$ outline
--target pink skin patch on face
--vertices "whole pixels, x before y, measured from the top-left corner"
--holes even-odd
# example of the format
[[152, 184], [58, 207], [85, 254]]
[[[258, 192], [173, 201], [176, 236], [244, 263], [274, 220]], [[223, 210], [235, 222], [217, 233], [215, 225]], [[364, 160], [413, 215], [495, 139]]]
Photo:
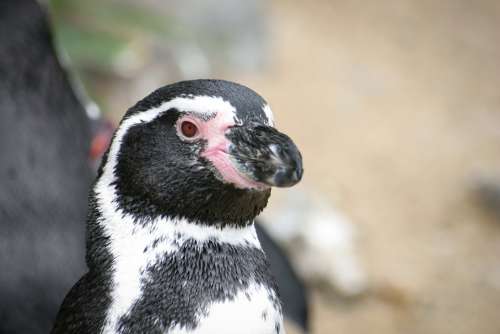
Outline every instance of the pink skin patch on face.
[[[207, 141], [207, 145], [200, 155], [211, 162], [220, 174], [225, 182], [234, 184], [237, 188], [266, 189], [268, 186], [250, 179], [240, 172], [235, 166], [230, 157], [229, 150], [231, 143], [225, 136], [226, 131], [231, 127], [235, 125], [234, 117], [233, 113], [228, 113], [218, 112], [216, 116], [207, 121], [202, 120], [192, 115], [187, 115], [180, 118], [177, 123], [177, 133], [184, 141], [191, 141], [199, 139], [203, 139]], [[186, 121], [192, 122], [198, 128], [198, 132], [195, 136], [188, 138], [183, 135], [181, 129], [182, 123]]]

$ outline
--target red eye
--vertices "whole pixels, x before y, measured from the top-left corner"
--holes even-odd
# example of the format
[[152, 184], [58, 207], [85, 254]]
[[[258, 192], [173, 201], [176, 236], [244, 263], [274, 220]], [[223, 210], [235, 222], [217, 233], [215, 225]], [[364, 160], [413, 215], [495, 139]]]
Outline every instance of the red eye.
[[183, 121], [181, 125], [181, 131], [184, 136], [188, 138], [190, 138], [194, 137], [197, 133], [198, 131], [197, 126], [193, 123], [189, 121]]

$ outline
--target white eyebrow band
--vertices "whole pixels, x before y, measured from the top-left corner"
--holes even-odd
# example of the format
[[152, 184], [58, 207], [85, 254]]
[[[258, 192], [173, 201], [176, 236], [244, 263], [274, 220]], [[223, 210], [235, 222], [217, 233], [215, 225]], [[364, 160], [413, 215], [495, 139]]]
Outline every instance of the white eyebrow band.
[[187, 112], [179, 111], [184, 115], [192, 115], [199, 119], [200, 119], [206, 122], [216, 117], [217, 115], [217, 113], [216, 112], [212, 113], [206, 113], [208, 112], [201, 113], [190, 111], [192, 112]]
[[193, 97], [182, 97], [176, 98], [165, 103], [160, 106], [164, 111], [169, 104], [168, 109], [174, 108], [180, 111], [185, 112], [191, 112], [199, 114], [211, 114], [219, 112], [228, 113], [230, 112], [236, 114], [236, 108], [227, 101], [226, 101], [220, 97], [204, 96], [195, 96]]

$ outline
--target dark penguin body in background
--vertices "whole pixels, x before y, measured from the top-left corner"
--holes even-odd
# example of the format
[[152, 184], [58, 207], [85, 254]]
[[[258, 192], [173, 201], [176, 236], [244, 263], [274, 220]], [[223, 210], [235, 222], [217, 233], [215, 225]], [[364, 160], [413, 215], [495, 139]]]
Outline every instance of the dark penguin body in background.
[[308, 298], [304, 284], [298, 276], [288, 259], [284, 251], [270, 236], [263, 228], [258, 220], [255, 225], [258, 238], [265, 253], [270, 266], [271, 272], [277, 283], [282, 303], [283, 311], [286, 320], [290, 320], [304, 333], [308, 333], [309, 329], [309, 321]]
[[[45, 13], [36, 1], [31, 0], [1, 1], [0, 6], [0, 149], [2, 155], [0, 170], [0, 264], [2, 271], [0, 278], [0, 333], [47, 333], [52, 326], [60, 303], [71, 286], [86, 270], [84, 260], [84, 234], [88, 192], [93, 174], [88, 164], [88, 148], [91, 138], [89, 121], [82, 106], [76, 98], [64, 70], [58, 63]], [[257, 224], [257, 232], [276, 276], [284, 305], [284, 313], [303, 328], [307, 328], [307, 306], [304, 289], [283, 253]]]
[[262, 98], [244, 86], [221, 80], [193, 80], [166, 86], [157, 90], [139, 102], [127, 112], [116, 132], [112, 143], [103, 161], [90, 198], [87, 241], [87, 263], [90, 271], [74, 286], [62, 305], [53, 333], [139, 333], [283, 333], [280, 299], [264, 253], [258, 240], [253, 221], [267, 204], [271, 186], [290, 186], [298, 182], [302, 175], [301, 156], [291, 139], [274, 129], [271, 111]]
[[87, 116], [70, 88], [68, 80], [55, 55], [51, 35], [45, 14], [35, 1], [23, 0], [0, 1], [0, 221], [0, 333], [47, 333], [50, 329], [65, 292], [86, 269], [82, 260], [84, 253], [84, 221], [86, 213], [85, 203], [88, 197], [88, 188], [92, 179], [92, 172], [87, 163], [88, 147], [91, 137]]

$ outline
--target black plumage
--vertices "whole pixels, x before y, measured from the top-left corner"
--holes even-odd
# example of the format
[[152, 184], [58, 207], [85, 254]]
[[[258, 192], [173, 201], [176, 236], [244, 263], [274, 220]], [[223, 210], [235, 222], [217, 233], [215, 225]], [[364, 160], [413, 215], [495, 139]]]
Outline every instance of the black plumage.
[[92, 175], [91, 170], [86, 162], [91, 135], [86, 114], [70, 87], [67, 76], [56, 57], [45, 13], [35, 1], [26, 0], [0, 1], [0, 150], [1, 154], [0, 177], [0, 263], [2, 270], [0, 277], [0, 333], [47, 333], [50, 329], [60, 303], [65, 292], [84, 271], [84, 221], [86, 214], [85, 204]]
[[261, 225], [262, 223], [257, 221], [255, 225], [258, 237], [269, 263], [272, 274], [276, 279], [281, 299], [283, 306], [283, 310], [285, 317], [295, 323], [304, 333], [308, 333], [309, 329], [309, 320], [308, 297], [306, 289], [303, 282], [297, 274], [289, 261], [285, 252], [270, 236]]

